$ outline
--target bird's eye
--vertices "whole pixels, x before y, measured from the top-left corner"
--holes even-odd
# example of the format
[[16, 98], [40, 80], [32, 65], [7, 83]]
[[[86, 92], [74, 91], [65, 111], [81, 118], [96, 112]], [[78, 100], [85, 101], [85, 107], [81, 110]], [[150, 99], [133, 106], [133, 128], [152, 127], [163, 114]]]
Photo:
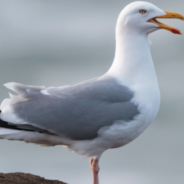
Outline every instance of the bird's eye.
[[144, 9], [140, 9], [142, 10], [139, 10], [139, 13], [144, 14], [148, 12]]

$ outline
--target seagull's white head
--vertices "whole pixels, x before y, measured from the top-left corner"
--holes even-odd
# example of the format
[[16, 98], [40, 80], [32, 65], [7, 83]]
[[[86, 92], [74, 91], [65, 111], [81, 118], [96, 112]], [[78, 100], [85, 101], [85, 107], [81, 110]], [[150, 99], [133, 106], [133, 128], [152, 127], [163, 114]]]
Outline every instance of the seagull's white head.
[[117, 26], [117, 31], [124, 32], [131, 32], [135, 33], [148, 34], [159, 29], [166, 29], [176, 34], [181, 34], [181, 32], [177, 29], [161, 23], [156, 20], [156, 18], [175, 18], [184, 20], [183, 16], [177, 13], [169, 12], [164, 11], [154, 5], [150, 3], [141, 1], [137, 1], [130, 4], [125, 7], [120, 14], [118, 19]]

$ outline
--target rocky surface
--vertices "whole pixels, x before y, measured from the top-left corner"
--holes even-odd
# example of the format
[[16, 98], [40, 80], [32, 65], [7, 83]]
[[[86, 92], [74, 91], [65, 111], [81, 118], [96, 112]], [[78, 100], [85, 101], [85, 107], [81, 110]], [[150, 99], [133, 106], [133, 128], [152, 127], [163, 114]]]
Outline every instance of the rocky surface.
[[17, 173], [10, 173], [6, 174], [0, 173], [0, 184], [67, 184], [57, 180], [47, 180], [39, 176], [31, 175], [33, 174]]

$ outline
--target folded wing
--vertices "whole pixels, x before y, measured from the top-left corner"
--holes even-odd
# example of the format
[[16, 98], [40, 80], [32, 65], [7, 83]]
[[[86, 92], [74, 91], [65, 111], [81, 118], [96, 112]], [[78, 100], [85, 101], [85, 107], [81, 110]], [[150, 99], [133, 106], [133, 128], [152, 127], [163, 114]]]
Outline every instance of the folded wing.
[[[62, 136], [76, 140], [87, 140], [92, 139], [98, 136], [98, 132], [100, 128], [110, 126], [116, 121], [120, 120], [128, 122], [134, 119], [139, 113], [138, 107], [131, 101], [135, 95], [128, 88], [117, 83], [116, 80], [110, 77], [100, 77], [71, 86], [55, 87], [50, 88], [29, 86], [15, 83], [9, 83], [4, 85], [17, 93], [15, 96], [11, 95], [11, 99], [5, 99], [1, 105], [1, 114], [0, 118], [4, 121], [4, 125], [13, 127], [21, 130], [34, 131]], [[2, 122], [0, 122], [0, 127], [2, 126]]]

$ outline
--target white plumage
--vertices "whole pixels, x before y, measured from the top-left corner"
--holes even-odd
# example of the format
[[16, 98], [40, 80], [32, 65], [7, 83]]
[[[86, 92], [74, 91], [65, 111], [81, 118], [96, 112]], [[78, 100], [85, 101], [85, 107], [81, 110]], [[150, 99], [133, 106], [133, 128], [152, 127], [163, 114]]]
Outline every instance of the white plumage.
[[[107, 73], [100, 77], [72, 86], [65, 86], [57, 88], [51, 88], [28, 86], [16, 83], [8, 83], [4, 85], [18, 94], [17, 96], [10, 95], [10, 98], [3, 101], [1, 105], [1, 113], [0, 117], [6, 124], [0, 128], [0, 139], [20, 140], [48, 146], [62, 145], [80, 154], [91, 158], [91, 166], [94, 176], [94, 184], [98, 184], [97, 172], [98, 174], [98, 160], [102, 153], [107, 149], [120, 147], [132, 141], [142, 133], [150, 124], [156, 116], [160, 105], [160, 94], [156, 75], [150, 51], [150, 42], [148, 38], [148, 34], [161, 28], [169, 30], [176, 33], [177, 30], [164, 25], [155, 20], [155, 18], [172, 16], [167, 12], [167, 13], [153, 5], [145, 2], [134, 2], [129, 5], [120, 13], [116, 27], [116, 47], [115, 58], [112, 65]], [[176, 14], [175, 18], [184, 19], [182, 15]], [[47, 123], [44, 124], [44, 116]], [[39, 110], [34, 111], [34, 107]], [[59, 110], [61, 107], [61, 111], [58, 115]], [[110, 123], [108, 119], [112, 119]], [[62, 111], [63, 105], [65, 107]], [[51, 117], [51, 120], [47, 120]]]

